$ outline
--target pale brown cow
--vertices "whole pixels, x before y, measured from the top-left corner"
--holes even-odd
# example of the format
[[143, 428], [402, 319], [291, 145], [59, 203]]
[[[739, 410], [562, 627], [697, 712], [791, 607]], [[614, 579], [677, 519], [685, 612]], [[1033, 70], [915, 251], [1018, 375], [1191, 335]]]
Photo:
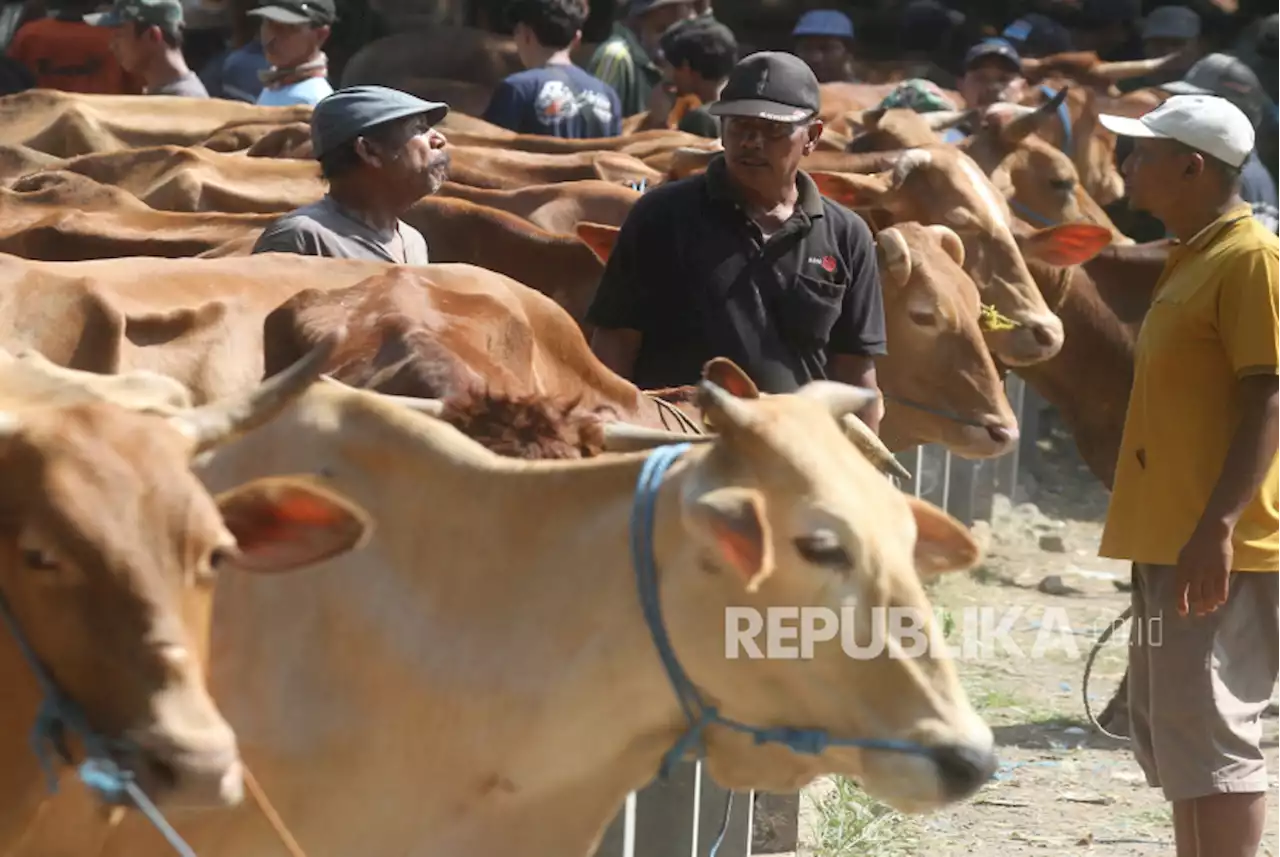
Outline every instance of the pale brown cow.
[[[323, 471], [379, 521], [374, 539], [360, 556], [332, 563], [293, 585], [288, 575], [252, 587], [221, 580], [216, 595], [212, 688], [240, 733], [247, 762], [306, 853], [380, 856], [419, 852], [474, 857], [517, 853], [531, 857], [587, 857], [628, 793], [650, 781], [662, 753], [686, 726], [639, 610], [627, 536], [635, 486], [646, 452], [571, 462], [515, 462], [487, 453], [454, 429], [360, 391], [317, 388], [281, 422], [216, 455], [206, 471], [209, 486], [273, 472]], [[816, 384], [793, 395], [746, 399], [704, 384], [699, 407], [721, 435], [687, 453], [665, 476], [657, 502], [654, 546], [662, 571], [662, 606], [677, 655], [694, 683], [726, 715], [745, 722], [823, 728], [843, 738], [904, 738], [927, 747], [924, 756], [837, 747], [803, 756], [712, 725], [707, 734], [707, 771], [727, 788], [792, 791], [827, 771], [856, 777], [869, 794], [903, 811], [928, 811], [969, 795], [993, 770], [990, 732], [970, 707], [949, 660], [928, 644], [920, 655], [849, 658], [837, 646], [818, 646], [813, 661], [725, 659], [724, 622], [727, 607], [856, 605], [858, 622], [873, 622], [873, 607], [906, 607], [923, 620], [926, 642], [938, 632], [919, 578], [976, 562], [977, 546], [959, 523], [896, 489], [846, 443], [835, 418], [866, 399], [849, 387]], [[278, 853], [277, 836], [248, 808], [180, 820], [179, 830], [202, 857]], [[102, 842], [101, 857], [160, 855], [162, 844], [130, 818]], [[102, 822], [60, 813], [60, 803], [32, 838]]]

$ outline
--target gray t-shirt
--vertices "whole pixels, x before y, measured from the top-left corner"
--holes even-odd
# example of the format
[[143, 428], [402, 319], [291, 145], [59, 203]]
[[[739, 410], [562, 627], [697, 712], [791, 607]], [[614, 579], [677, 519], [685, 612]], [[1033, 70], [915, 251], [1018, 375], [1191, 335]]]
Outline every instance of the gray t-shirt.
[[252, 253], [282, 252], [338, 258], [362, 259], [412, 265], [428, 265], [427, 244], [420, 232], [399, 220], [394, 231], [382, 233], [347, 214], [328, 194], [318, 202], [302, 207], [282, 216], [267, 227], [253, 247]]
[[166, 84], [153, 88], [147, 88], [146, 95], [165, 95], [198, 98], [206, 98], [210, 97], [204, 84], [194, 72], [188, 71], [186, 74]]

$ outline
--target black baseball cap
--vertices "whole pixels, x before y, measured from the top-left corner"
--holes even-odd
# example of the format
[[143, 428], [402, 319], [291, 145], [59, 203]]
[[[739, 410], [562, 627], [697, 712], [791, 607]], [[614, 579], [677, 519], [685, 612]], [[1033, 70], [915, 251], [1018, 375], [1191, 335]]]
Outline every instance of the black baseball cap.
[[1017, 71], [1021, 69], [1021, 59], [1019, 54], [1010, 42], [1002, 38], [988, 38], [973, 46], [966, 54], [964, 60], [964, 67], [969, 70], [977, 61], [990, 57], [999, 57], [1009, 61]]
[[260, 7], [250, 10], [246, 14], [263, 18], [284, 24], [309, 24], [316, 26], [332, 24], [338, 19], [334, 0], [271, 0]]
[[731, 73], [719, 99], [707, 108], [712, 115], [754, 117], [780, 122], [796, 122], [815, 116], [820, 108], [820, 93], [817, 78], [808, 64], [794, 54], [777, 51], [762, 51], [750, 55], [739, 61]]

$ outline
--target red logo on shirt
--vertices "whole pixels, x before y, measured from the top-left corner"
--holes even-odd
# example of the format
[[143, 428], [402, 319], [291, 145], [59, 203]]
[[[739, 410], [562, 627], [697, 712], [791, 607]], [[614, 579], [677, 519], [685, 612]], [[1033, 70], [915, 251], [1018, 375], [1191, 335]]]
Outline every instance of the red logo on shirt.
[[828, 272], [834, 272], [837, 266], [836, 259], [832, 256], [823, 256], [821, 263], [822, 268]]

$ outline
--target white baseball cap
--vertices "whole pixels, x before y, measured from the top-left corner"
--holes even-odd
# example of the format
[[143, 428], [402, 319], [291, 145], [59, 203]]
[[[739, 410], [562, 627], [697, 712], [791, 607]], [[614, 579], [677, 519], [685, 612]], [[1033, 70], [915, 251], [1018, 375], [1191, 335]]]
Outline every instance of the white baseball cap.
[[1174, 95], [1154, 109], [1137, 119], [1105, 114], [1098, 117], [1102, 125], [1117, 135], [1132, 137], [1173, 139], [1239, 169], [1253, 151], [1256, 131], [1246, 114], [1228, 100], [1214, 95]]

